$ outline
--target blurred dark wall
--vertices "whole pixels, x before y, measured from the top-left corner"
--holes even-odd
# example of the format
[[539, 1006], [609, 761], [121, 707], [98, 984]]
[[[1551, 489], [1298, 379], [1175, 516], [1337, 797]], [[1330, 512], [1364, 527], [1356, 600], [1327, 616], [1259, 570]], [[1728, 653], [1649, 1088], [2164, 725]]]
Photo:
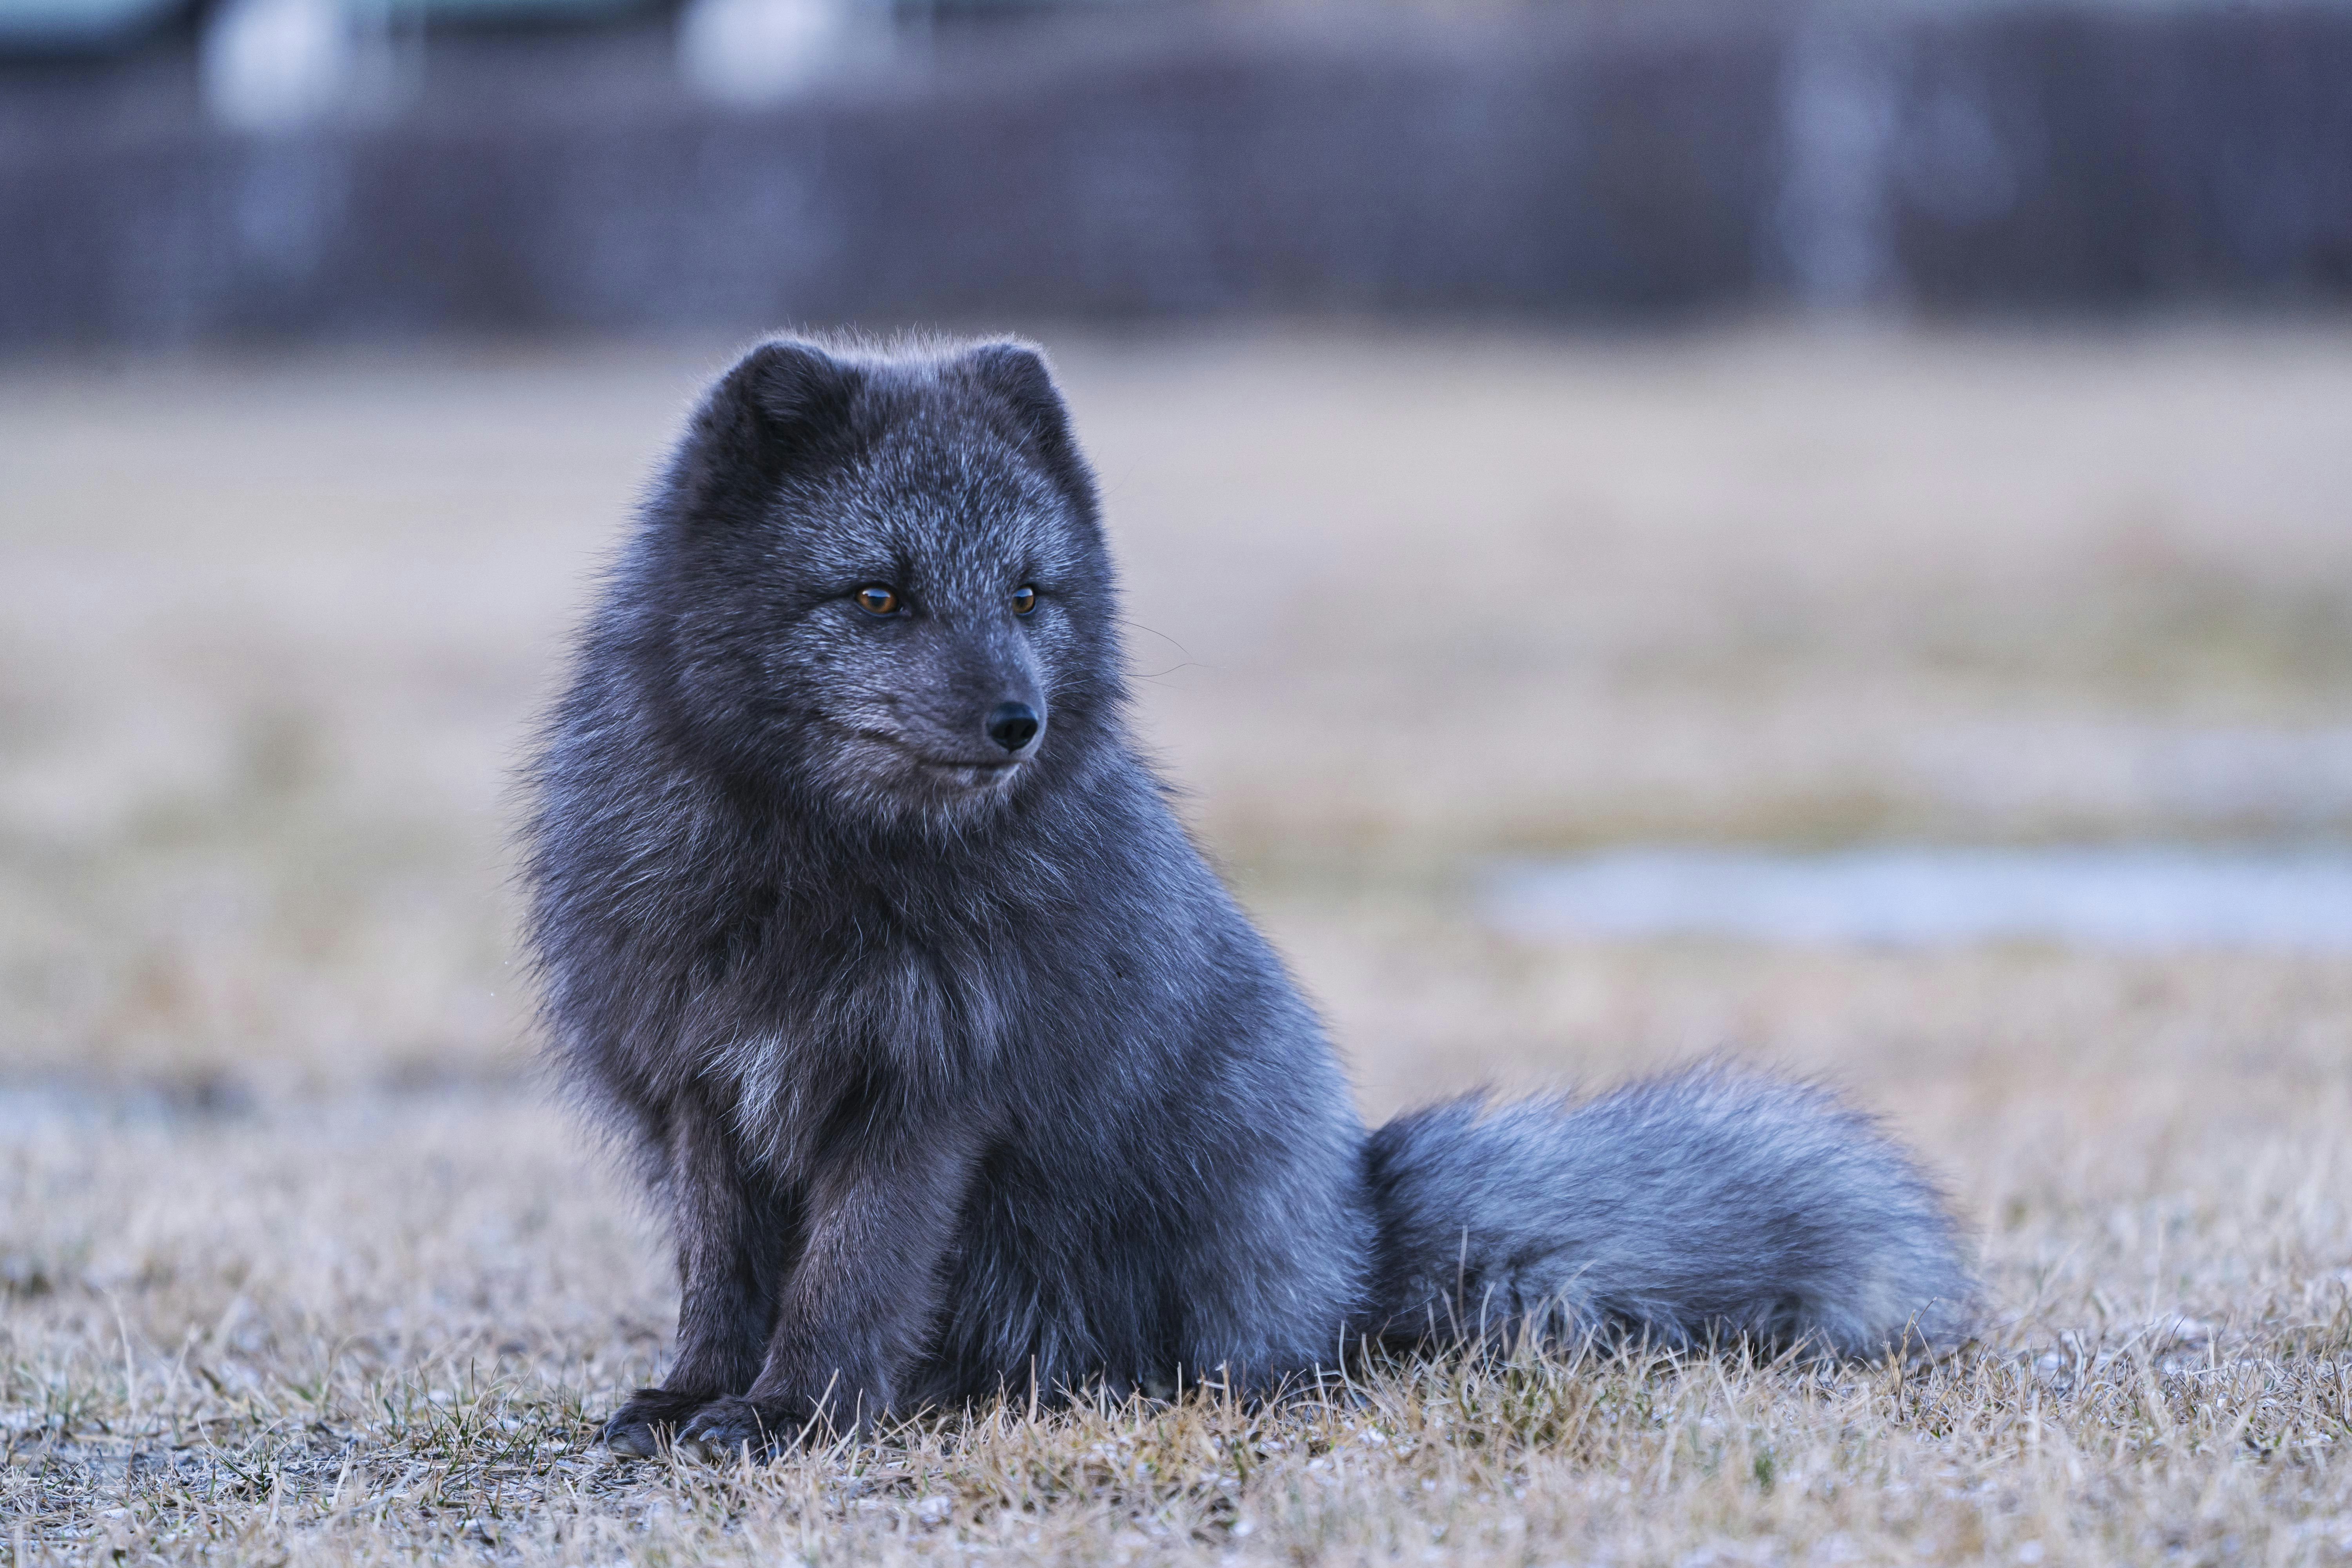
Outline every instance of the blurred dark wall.
[[1471, 22], [1257, 21], [1202, 11], [943, 46], [928, 66], [828, 87], [758, 113], [698, 104], [671, 82], [667, 45], [645, 31], [564, 52], [435, 45], [433, 90], [379, 123], [260, 136], [215, 130], [162, 89], [125, 100], [115, 76], [0, 89], [0, 346], [485, 329], [754, 328], [786, 321], [1269, 311], [1507, 312], [1621, 319], [1791, 305], [2095, 310], [2178, 301], [2312, 302], [2352, 297], [2352, 8], [2007, 8], [1951, 12], [1524, 13]]

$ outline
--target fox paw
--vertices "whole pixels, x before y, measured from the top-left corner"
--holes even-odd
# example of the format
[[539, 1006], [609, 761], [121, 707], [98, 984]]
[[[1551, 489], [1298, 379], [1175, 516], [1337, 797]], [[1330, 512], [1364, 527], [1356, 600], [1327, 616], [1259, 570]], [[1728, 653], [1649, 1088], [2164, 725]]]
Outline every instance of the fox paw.
[[643, 1458], [657, 1457], [690, 1418], [712, 1401], [709, 1395], [650, 1388], [638, 1390], [606, 1421], [600, 1436], [609, 1451], [619, 1457]]
[[730, 1461], [748, 1450], [752, 1459], [764, 1460], [798, 1438], [809, 1423], [809, 1410], [789, 1402], [729, 1397], [708, 1402], [679, 1429], [675, 1442], [678, 1450], [711, 1463]]

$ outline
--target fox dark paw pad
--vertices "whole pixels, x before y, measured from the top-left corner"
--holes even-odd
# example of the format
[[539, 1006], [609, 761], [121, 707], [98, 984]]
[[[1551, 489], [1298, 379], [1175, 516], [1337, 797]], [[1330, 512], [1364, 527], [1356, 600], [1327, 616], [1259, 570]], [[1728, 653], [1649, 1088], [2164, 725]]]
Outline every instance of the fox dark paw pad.
[[606, 1423], [600, 1436], [609, 1450], [618, 1457], [644, 1458], [657, 1457], [681, 1426], [711, 1401], [707, 1395], [677, 1393], [660, 1389], [639, 1389]]
[[807, 1415], [779, 1403], [758, 1402], [740, 1397], [727, 1397], [706, 1404], [678, 1430], [675, 1444], [679, 1450], [711, 1463], [730, 1460], [747, 1449], [754, 1459], [764, 1459], [797, 1437], [806, 1424]]

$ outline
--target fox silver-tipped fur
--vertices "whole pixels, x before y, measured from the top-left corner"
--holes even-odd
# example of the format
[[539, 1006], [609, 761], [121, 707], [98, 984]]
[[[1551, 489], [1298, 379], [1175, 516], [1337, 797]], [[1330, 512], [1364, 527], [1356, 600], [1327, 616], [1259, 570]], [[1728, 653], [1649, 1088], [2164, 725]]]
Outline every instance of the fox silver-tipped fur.
[[1024, 342], [861, 344], [781, 339], [756, 347], [709, 390], [608, 574], [528, 773], [528, 933], [553, 1053], [571, 1091], [612, 1127], [673, 1227], [683, 1289], [675, 1356], [662, 1387], [638, 1391], [604, 1428], [614, 1450], [770, 1448], [804, 1431], [996, 1396], [1221, 1384], [1259, 1393], [1377, 1345], [1443, 1344], [1493, 1335], [1628, 1336], [1671, 1347], [1743, 1340], [1853, 1357], [1944, 1349], [1966, 1333], [1974, 1288], [1940, 1196], [1905, 1153], [1822, 1089], [1708, 1068], [1587, 1100], [1455, 1101], [1367, 1131], [1315, 1013], [1181, 829], [1128, 731], [1115, 588], [1091, 475], [1043, 356]]

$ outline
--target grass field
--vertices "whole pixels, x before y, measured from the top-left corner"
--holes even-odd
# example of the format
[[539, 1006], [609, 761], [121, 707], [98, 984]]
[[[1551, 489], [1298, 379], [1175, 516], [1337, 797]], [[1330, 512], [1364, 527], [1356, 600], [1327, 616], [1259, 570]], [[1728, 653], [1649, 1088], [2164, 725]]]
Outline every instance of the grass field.
[[2352, 329], [2308, 325], [2049, 336], [1736, 333], [1623, 342], [1400, 335], [1055, 340], [1125, 560], [1141, 721], [1212, 846], [1330, 1016], [1371, 1114], [1475, 1082], [1599, 1084], [1715, 1049], [1835, 1077], [1925, 1150], [1979, 1239], [1994, 1308], [1978, 1347], [1938, 1367], [1809, 1371], [1720, 1360], [1396, 1365], [1306, 1405], [1251, 1412], [1216, 1401], [1041, 1415], [1023, 1402], [751, 1469], [614, 1462], [592, 1445], [595, 1416], [660, 1369], [676, 1300], [658, 1237], [530, 1079], [529, 1006], [509, 971], [501, 782], [594, 563], [717, 348], [528, 348], [0, 370], [0, 1546], [13, 1561], [1616, 1563], [2352, 1563], [2352, 962], [2255, 952], [2128, 955], [2020, 945], [1918, 952], [1673, 942], [1529, 946], [1480, 929], [1467, 890], [1482, 859], [1618, 842], [2344, 838], [2352, 811]]

